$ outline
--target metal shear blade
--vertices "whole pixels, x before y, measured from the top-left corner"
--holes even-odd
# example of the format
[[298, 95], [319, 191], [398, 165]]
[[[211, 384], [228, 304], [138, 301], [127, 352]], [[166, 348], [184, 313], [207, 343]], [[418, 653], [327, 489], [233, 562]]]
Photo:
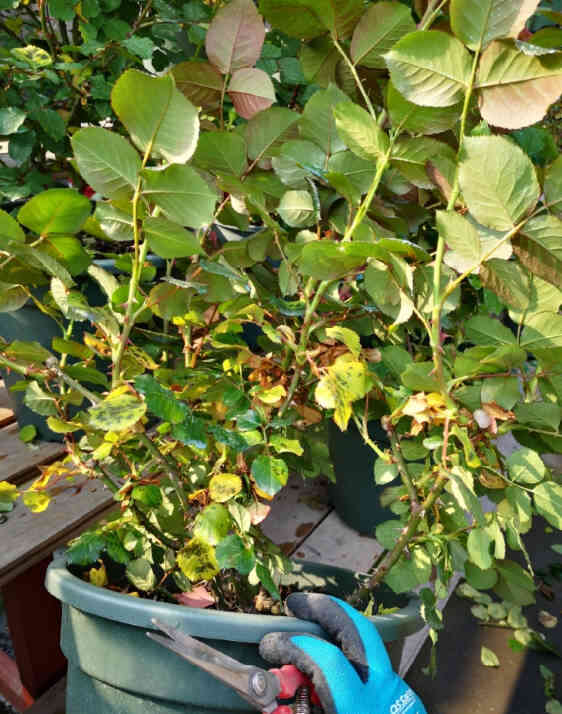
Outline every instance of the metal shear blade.
[[173, 651], [191, 663], [197, 666], [231, 687], [246, 701], [260, 711], [268, 713], [274, 711], [277, 707], [277, 697], [281, 690], [280, 684], [276, 676], [258, 667], [245, 665], [196, 639], [182, 632], [177, 628], [171, 627], [153, 618], [152, 623], [159, 629], [167, 635], [167, 637], [151, 632], [147, 632], [147, 636], [158, 643]]

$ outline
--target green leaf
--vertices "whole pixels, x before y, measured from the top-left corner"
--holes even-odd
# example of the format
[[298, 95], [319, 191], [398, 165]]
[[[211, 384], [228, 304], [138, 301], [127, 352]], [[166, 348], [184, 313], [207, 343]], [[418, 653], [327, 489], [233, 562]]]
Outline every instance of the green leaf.
[[389, 520], [377, 525], [375, 534], [377, 542], [384, 548], [388, 550], [392, 549], [401, 535], [405, 525], [401, 521], [395, 520]]
[[38, 122], [44, 132], [55, 141], [59, 141], [65, 136], [66, 126], [64, 120], [55, 109], [41, 109], [34, 112], [31, 116], [31, 118]]
[[277, 453], [292, 453], [300, 457], [304, 452], [302, 447], [299, 441], [295, 439], [291, 439], [275, 434], [270, 437], [269, 444]]
[[252, 0], [233, 0], [228, 4], [221, 7], [216, 13], [206, 33], [205, 46], [206, 52], [210, 61], [222, 74], [227, 75], [241, 68], [253, 67], [259, 58], [265, 37], [265, 25]]
[[209, 580], [219, 572], [219, 566], [217, 561], [214, 547], [209, 544], [200, 538], [196, 537], [189, 541], [185, 548], [178, 552], [177, 557], [177, 562], [180, 569], [185, 576], [192, 582], [198, 582], [202, 580]]
[[88, 413], [89, 423], [95, 428], [104, 431], [121, 431], [129, 428], [138, 422], [146, 412], [146, 404], [131, 394], [115, 392], [117, 393], [111, 393], [99, 404], [89, 409]]
[[454, 497], [462, 509], [472, 515], [477, 525], [483, 527], [485, 524], [485, 519], [481, 504], [474, 491], [474, 480], [472, 475], [468, 470], [457, 466], [452, 468], [449, 474], [450, 479], [446, 488]]
[[529, 271], [559, 288], [562, 288], [562, 243], [560, 239], [562, 235], [562, 221], [551, 215], [543, 215], [530, 219], [518, 235], [513, 238], [514, 251], [520, 261]]
[[286, 483], [288, 476], [288, 469], [284, 460], [264, 455], [260, 455], [254, 459], [251, 469], [252, 477], [260, 491], [272, 498]]
[[[134, 69], [129, 69], [121, 75], [113, 87], [111, 95], [111, 103], [115, 112], [127, 129], [134, 144], [144, 153], [150, 146], [150, 154], [155, 157], [161, 157], [172, 163], [184, 163], [190, 159], [196, 149], [199, 132], [199, 119], [197, 109], [176, 88], [172, 75], [153, 77]], [[139, 97], [150, 97], [150, 101], [139, 102]]]
[[498, 658], [496, 654], [490, 649], [482, 645], [481, 648], [481, 661], [484, 666], [491, 667], [499, 667], [500, 663]]
[[551, 525], [562, 531], [562, 486], [552, 481], [545, 481], [536, 487], [533, 494], [536, 509]]
[[188, 416], [184, 421], [178, 424], [174, 424], [172, 431], [172, 436], [183, 444], [204, 450], [207, 446], [207, 441], [204, 421], [196, 417]]
[[[216, 545], [222, 541], [227, 536], [232, 524], [230, 515], [226, 507], [219, 503], [211, 503], [202, 510], [195, 518], [193, 529], [194, 535], [212, 545]], [[217, 556], [220, 564], [220, 558], [217, 552]]]
[[143, 229], [151, 250], [162, 258], [168, 259], [181, 258], [204, 253], [196, 236], [176, 223], [160, 217], [155, 218], [151, 217], [147, 217], [143, 222]]
[[137, 183], [138, 174], [141, 168], [141, 161], [139, 155], [126, 139], [114, 132], [98, 127], [89, 127], [78, 130], [73, 136], [71, 142], [78, 168], [80, 173], [87, 183], [97, 192], [110, 199], [129, 199], [132, 195]]
[[4, 211], [0, 209], [0, 250], [2, 248], [4, 241], [13, 241], [19, 243], [25, 243], [25, 233], [14, 218]]
[[64, 265], [72, 277], [85, 272], [91, 263], [92, 258], [82, 245], [79, 239], [71, 235], [51, 235], [43, 244], [44, 249], [58, 262]]
[[481, 400], [483, 404], [494, 402], [505, 409], [511, 410], [521, 397], [519, 381], [517, 377], [495, 377], [493, 378], [488, 378], [483, 381], [481, 392]]
[[347, 148], [338, 131], [333, 111], [333, 107], [340, 103], [349, 101], [348, 97], [336, 85], [331, 85], [328, 89], [315, 92], [306, 104], [299, 123], [301, 137], [316, 144], [329, 156]]
[[470, 211], [477, 221], [494, 229], [508, 231], [534, 208], [541, 193], [534, 167], [528, 156], [517, 146], [504, 137], [496, 136], [466, 137], [459, 173], [459, 179], [462, 192]]
[[337, 129], [344, 144], [359, 157], [368, 160], [375, 161], [382, 158], [389, 149], [389, 141], [387, 135], [365, 109], [351, 102], [343, 102], [334, 107], [333, 112]]
[[295, 125], [299, 118], [297, 113], [284, 107], [271, 107], [255, 116], [246, 124], [245, 137], [248, 150], [248, 156], [251, 161], [258, 161], [264, 158], [269, 158], [278, 154], [280, 146], [287, 140], [293, 137], [296, 131]]
[[27, 387], [24, 398], [24, 404], [33, 411], [44, 416], [55, 416], [58, 414], [53, 396], [43, 390], [37, 382], [31, 382]]
[[469, 0], [451, 0], [450, 15], [452, 29], [460, 40], [471, 49], [484, 48], [493, 40], [506, 37], [517, 37], [525, 25], [527, 19], [534, 13], [539, 0], [480, 0], [476, 2]]
[[364, 11], [362, 0], [287, 0], [282, 5], [276, 0], [260, 0], [259, 7], [265, 19], [275, 28], [292, 37], [309, 40], [324, 34], [328, 31], [334, 37], [347, 37]]
[[503, 302], [519, 311], [526, 311], [529, 306], [529, 291], [528, 275], [517, 262], [494, 258], [486, 262], [481, 268], [480, 275], [483, 285], [495, 293]]
[[27, 115], [23, 110], [17, 107], [5, 107], [0, 110], [0, 135], [4, 136], [14, 134], [24, 122]]
[[434, 392], [439, 390], [439, 383], [433, 372], [434, 366], [432, 362], [419, 362], [408, 364], [400, 376], [403, 384], [410, 389], [414, 391], [421, 391]]
[[496, 567], [500, 575], [500, 578], [493, 591], [503, 599], [518, 605], [527, 605], [535, 603], [534, 593], [535, 587], [533, 580], [529, 573], [516, 563], [509, 560], [496, 561]]
[[339, 326], [333, 326], [335, 327], [330, 327], [325, 330], [328, 337], [344, 343], [355, 357], [359, 357], [361, 350], [361, 345], [359, 335], [351, 329]]
[[247, 548], [240, 536], [234, 534], [226, 537], [217, 545], [216, 552], [217, 560], [220, 568], [225, 569], [234, 568], [243, 575], [247, 575], [251, 572], [255, 565], [255, 555], [252, 548]]
[[136, 377], [135, 382], [135, 388], [145, 399], [147, 409], [153, 414], [162, 420], [171, 422], [173, 424], [178, 424], [185, 420], [189, 414], [189, 409], [187, 405], [177, 400], [173, 392], [163, 386], [152, 376], [146, 374]]
[[557, 100], [562, 92], [562, 55], [558, 53], [539, 56], [531, 56], [519, 51], [511, 41], [495, 41], [486, 49], [481, 58], [475, 85], [480, 89], [480, 111], [483, 117], [489, 124], [510, 129], [518, 129], [536, 123], [543, 118], [549, 106]]
[[444, 259], [446, 264], [460, 273], [477, 266], [483, 255], [482, 245], [478, 233], [473, 224], [463, 216], [453, 211], [436, 211], [436, 217], [438, 232], [445, 240], [447, 248]]
[[247, 148], [243, 137], [235, 133], [223, 131], [209, 131], [201, 134], [192, 163], [204, 170], [219, 174], [224, 173], [240, 177], [246, 168], [246, 160]]
[[110, 300], [113, 294], [119, 287], [119, 283], [115, 277], [109, 272], [105, 270], [100, 266], [96, 264], [91, 264], [88, 268], [88, 275], [94, 279], [102, 289]]
[[371, 185], [375, 174], [375, 164], [371, 161], [362, 159], [350, 151], [343, 151], [335, 154], [330, 157], [327, 163], [327, 168], [328, 172], [335, 172], [343, 175], [360, 194], [365, 194]]
[[423, 106], [446, 107], [456, 104], [463, 99], [470, 77], [472, 61], [470, 55], [459, 40], [441, 31], [411, 32], [400, 40], [385, 56], [394, 86], [409, 101]]
[[516, 344], [516, 339], [510, 329], [502, 324], [499, 320], [481, 315], [478, 315], [471, 318], [465, 325], [465, 336], [475, 344], [492, 345], [509, 345]]
[[521, 347], [550, 363], [552, 361], [556, 362], [562, 354], [562, 316], [556, 313], [543, 311], [533, 314], [528, 317], [525, 322], [525, 326], [520, 339]]
[[43, 363], [51, 356], [50, 352], [46, 349], [38, 342], [23, 342], [15, 339], [6, 349], [5, 352], [6, 356], [17, 361], [21, 360], [34, 363]]
[[18, 310], [25, 305], [29, 298], [29, 294], [27, 289], [21, 285], [17, 284], [9, 284], [0, 281], [0, 313], [7, 312], [13, 312]]
[[486, 590], [493, 587], [497, 583], [498, 577], [496, 570], [493, 568], [483, 570], [471, 562], [467, 560], [464, 565], [467, 582], [474, 588], [481, 590]]
[[317, 212], [311, 195], [308, 191], [300, 190], [292, 190], [286, 192], [283, 196], [277, 209], [278, 214], [286, 224], [292, 227], [304, 227], [312, 225], [316, 220], [316, 216]]
[[467, 548], [470, 559], [474, 564], [482, 570], [490, 569], [493, 563], [493, 559], [490, 553], [490, 547], [493, 541], [487, 531], [481, 528], [470, 530], [467, 541]]
[[393, 128], [399, 127], [413, 134], [420, 134], [424, 135], [441, 133], [453, 128], [459, 120], [462, 108], [460, 104], [455, 104], [449, 107], [422, 107], [407, 100], [396, 88], [390, 80], [387, 87], [387, 108]]
[[551, 208], [558, 216], [562, 217], [562, 154], [546, 169], [544, 185], [546, 200]]
[[135, 486], [132, 491], [132, 498], [136, 501], [150, 508], [157, 508], [162, 505], [163, 499], [161, 488], [152, 484], [147, 485], [143, 485]]
[[415, 588], [420, 585], [427, 583], [431, 575], [431, 559], [425, 550], [421, 547], [414, 547], [411, 551], [409, 560], [402, 556], [391, 569], [385, 578], [385, 582], [394, 592], [399, 593], [406, 592]]
[[406, 34], [415, 31], [416, 27], [409, 8], [396, 2], [389, 2], [383, 1], [369, 7], [356, 26], [352, 37], [350, 53], [354, 64], [374, 69], [385, 69], [384, 55]]
[[515, 410], [515, 415], [518, 422], [531, 425], [539, 429], [543, 429], [549, 431], [557, 431], [559, 427], [562, 416], [562, 408], [557, 404], [542, 402], [537, 402], [531, 403], [520, 403]]
[[388, 463], [380, 457], [376, 459], [374, 466], [374, 475], [375, 483], [380, 486], [390, 483], [398, 477], [399, 473], [397, 465], [393, 463]]
[[65, 557], [68, 564], [79, 566], [87, 566], [96, 562], [100, 556], [105, 544], [102, 535], [94, 532], [86, 532], [70, 542], [69, 546], [65, 552]]
[[542, 127], [528, 127], [524, 129], [511, 132], [510, 136], [529, 156], [535, 165], [544, 166], [555, 160], [558, 156], [558, 147], [551, 133], [546, 129]]
[[428, 137], [415, 138], [401, 138], [395, 143], [392, 153], [392, 164], [403, 174], [405, 178], [419, 188], [434, 189], [435, 185], [429, 176], [427, 169], [430, 161], [452, 185], [453, 180], [455, 159], [455, 153], [450, 146], [444, 143]]
[[128, 563], [126, 569], [126, 576], [133, 586], [144, 592], [148, 592], [154, 589], [158, 583], [152, 566], [150, 562], [144, 558], [138, 558]]
[[[320, 280], [333, 280], [343, 276], [365, 263], [366, 255], [355, 253], [356, 244], [350, 243], [340, 244], [325, 240], [327, 241], [313, 241], [306, 244], [303, 248], [299, 262], [300, 272]], [[364, 244], [369, 249], [369, 244]]]
[[316, 172], [320, 172], [324, 170], [326, 163], [326, 155], [317, 145], [309, 141], [291, 140], [283, 144], [278, 155], [272, 159], [273, 168], [283, 184], [297, 188], [307, 187], [305, 178]]
[[114, 241], [133, 241], [133, 225], [132, 214], [125, 211], [110, 203], [102, 202], [98, 202], [95, 209], [94, 218], [99, 224], [101, 230], [105, 236]]
[[216, 194], [192, 167], [174, 164], [163, 170], [154, 170], [146, 169], [143, 173], [143, 195], [160, 207], [169, 219], [183, 226], [187, 226], [196, 229], [209, 224], [212, 220], [217, 198]]
[[35, 439], [37, 435], [37, 431], [36, 427], [32, 424], [28, 424], [20, 429], [18, 435], [20, 440], [24, 443], [30, 443]]
[[36, 233], [43, 236], [55, 233], [77, 233], [82, 227], [91, 210], [91, 203], [86, 197], [71, 189], [51, 189], [38, 194], [24, 204], [18, 213], [18, 219], [20, 223]]

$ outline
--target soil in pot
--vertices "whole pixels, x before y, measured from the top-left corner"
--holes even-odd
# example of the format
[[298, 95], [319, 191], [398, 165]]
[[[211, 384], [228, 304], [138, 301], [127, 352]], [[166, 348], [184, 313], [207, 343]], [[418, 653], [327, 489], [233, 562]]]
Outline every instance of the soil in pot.
[[[374, 466], [376, 455], [364, 442], [355, 426], [350, 424], [347, 430], [343, 432], [330, 420], [329, 429], [329, 447], [336, 480], [329, 485], [330, 500], [336, 511], [346, 524], [364, 535], [374, 536], [374, 530], [378, 524], [394, 517], [393, 513], [381, 505], [380, 497], [385, 487], [376, 485], [374, 478]], [[390, 447], [388, 437], [378, 420], [369, 422], [369, 437], [383, 449]]]
[[[51, 563], [45, 583], [48, 591], [63, 602], [62, 649], [69, 661], [66, 714], [177, 714], [249, 714], [248, 705], [230, 689], [202, 671], [147, 638], [146, 631], [154, 628], [150, 619], [155, 618], [203, 640], [210, 645], [247, 664], [268, 667], [259, 656], [258, 645], [264, 634], [273, 631], [306, 632], [322, 635], [322, 630], [316, 625], [290, 617], [232, 613], [204, 610], [140, 599], [98, 588], [75, 577], [67, 569], [63, 559]], [[381, 590], [381, 602], [387, 606], [395, 605], [400, 608], [397, 613], [375, 616], [374, 620], [385, 642], [398, 640], [422, 627], [418, 598], [392, 595], [392, 601]], [[290, 578], [299, 582], [299, 589], [322, 589], [344, 597], [357, 586], [356, 576], [350, 571], [326, 565], [299, 563]]]

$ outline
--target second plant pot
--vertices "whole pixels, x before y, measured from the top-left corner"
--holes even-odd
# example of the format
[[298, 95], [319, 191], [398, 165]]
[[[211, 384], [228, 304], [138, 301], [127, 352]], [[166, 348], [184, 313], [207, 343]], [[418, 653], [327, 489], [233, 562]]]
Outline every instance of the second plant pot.
[[[330, 498], [335, 510], [345, 523], [362, 534], [374, 536], [374, 530], [378, 524], [394, 517], [391, 511], [380, 504], [380, 497], [385, 487], [376, 485], [374, 478], [375, 453], [364, 442], [356, 427], [351, 424], [344, 433], [330, 420], [329, 429], [329, 445], [336, 481], [329, 486]], [[369, 422], [369, 437], [384, 449], [389, 447], [388, 438], [379, 420]]]

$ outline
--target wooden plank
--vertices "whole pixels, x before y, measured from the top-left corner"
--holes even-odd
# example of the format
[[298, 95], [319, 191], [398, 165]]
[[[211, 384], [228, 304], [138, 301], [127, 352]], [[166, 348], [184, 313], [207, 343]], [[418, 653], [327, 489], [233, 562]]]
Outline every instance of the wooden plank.
[[11, 400], [2, 380], [0, 380], [0, 428], [1, 428], [15, 421], [15, 417], [12, 408]]
[[307, 560], [345, 567], [360, 572], [365, 572], [369, 570], [378, 556], [382, 553], [383, 547], [374, 539], [360, 535], [344, 523], [335, 511], [331, 511], [311, 533], [301, 546], [295, 551], [294, 556]]
[[30, 473], [36, 470], [38, 466], [48, 464], [64, 455], [66, 449], [62, 443], [54, 442], [40, 442], [36, 445], [27, 445], [19, 440], [17, 424], [13, 424], [0, 430], [0, 481], [8, 481], [18, 484], [29, 477]]
[[2, 588], [2, 592], [8, 625], [22, 684], [32, 697], [36, 698], [42, 694], [66, 673], [67, 662], [60, 648], [61, 603], [49, 594], [44, 587], [45, 574], [51, 558], [47, 557], [12, 580]]
[[[51, 554], [55, 548], [65, 543], [110, 510], [115, 506], [112, 495], [98, 480], [84, 480], [66, 488], [56, 495], [47, 509], [43, 513], [33, 514], [18, 501], [13, 511], [7, 514], [7, 520], [0, 528], [0, 539], [2, 543], [0, 550], [0, 588], [16, 576]], [[30, 485], [31, 481], [23, 486]]]
[[263, 531], [272, 541], [279, 545], [286, 554], [292, 554], [325, 516], [330, 512], [327, 494], [327, 481], [321, 478], [313, 479], [305, 479], [293, 473], [289, 478], [287, 485], [272, 501], [270, 514], [262, 524]]
[[66, 677], [63, 677], [34, 703], [26, 712], [26, 714], [65, 714], [65, 703]]

